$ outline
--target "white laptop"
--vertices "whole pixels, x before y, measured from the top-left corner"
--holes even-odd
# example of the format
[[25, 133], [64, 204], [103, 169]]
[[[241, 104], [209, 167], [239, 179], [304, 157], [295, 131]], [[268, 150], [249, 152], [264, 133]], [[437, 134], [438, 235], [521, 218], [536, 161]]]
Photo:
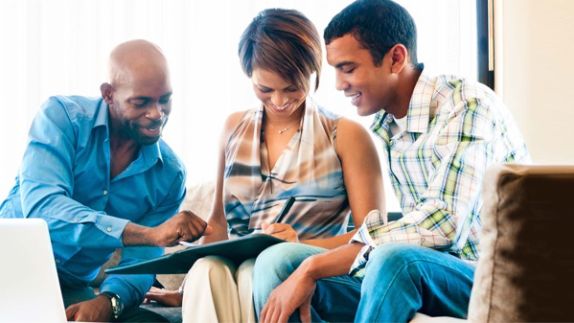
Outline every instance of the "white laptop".
[[55, 323], [66, 322], [65, 310], [60, 288], [47, 225], [42, 219], [6, 219], [0, 218], [0, 255], [1, 259], [0, 270], [0, 322], [38, 322]]

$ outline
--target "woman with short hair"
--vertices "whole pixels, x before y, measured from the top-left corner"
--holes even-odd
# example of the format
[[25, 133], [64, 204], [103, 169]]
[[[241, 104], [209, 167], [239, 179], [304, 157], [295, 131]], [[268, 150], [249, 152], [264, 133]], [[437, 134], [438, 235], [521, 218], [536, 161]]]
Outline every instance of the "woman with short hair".
[[[231, 114], [226, 121], [221, 140], [220, 160], [214, 204], [208, 223], [213, 229], [212, 233], [204, 237], [202, 243], [209, 243], [246, 235], [257, 229], [286, 241], [307, 244], [312, 249], [337, 247], [348, 242], [354, 232], [348, 230], [349, 213], [355, 226], [360, 226], [368, 212], [373, 209], [384, 211], [381, 172], [376, 150], [366, 130], [359, 124], [338, 116], [316, 105], [309, 97], [312, 78], [314, 90], [318, 89], [322, 59], [321, 40], [315, 27], [301, 12], [284, 9], [266, 9], [257, 15], [241, 36], [238, 53], [243, 70], [251, 78], [255, 94], [262, 103], [260, 107]], [[224, 321], [254, 321], [251, 287], [252, 280], [265, 277], [252, 277], [254, 259], [248, 260], [237, 266], [227, 258], [209, 256], [198, 260], [189, 271], [183, 289], [183, 317], [185, 322]], [[274, 223], [279, 211], [290, 197], [295, 197], [295, 203], [280, 223]], [[171, 297], [181, 297], [171, 292]]]

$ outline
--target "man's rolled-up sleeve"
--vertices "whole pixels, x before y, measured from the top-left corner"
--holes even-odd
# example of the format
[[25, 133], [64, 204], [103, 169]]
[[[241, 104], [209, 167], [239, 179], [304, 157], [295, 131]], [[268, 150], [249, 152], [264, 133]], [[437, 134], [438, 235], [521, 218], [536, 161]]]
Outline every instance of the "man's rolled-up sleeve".
[[[114, 274], [106, 276], [99, 289], [103, 292], [107, 291], [118, 294], [126, 307], [138, 306], [142, 302], [146, 292], [150, 289], [153, 283], [155, 275], [151, 274], [125, 275]], [[185, 195], [185, 172], [181, 172], [173, 183], [168, 195], [161, 205], [151, 213], [146, 215], [139, 224], [151, 227], [155, 227], [176, 214]], [[122, 259], [119, 265], [125, 265], [132, 264], [158, 257], [163, 254], [163, 248], [157, 247], [125, 247], [122, 251]]]

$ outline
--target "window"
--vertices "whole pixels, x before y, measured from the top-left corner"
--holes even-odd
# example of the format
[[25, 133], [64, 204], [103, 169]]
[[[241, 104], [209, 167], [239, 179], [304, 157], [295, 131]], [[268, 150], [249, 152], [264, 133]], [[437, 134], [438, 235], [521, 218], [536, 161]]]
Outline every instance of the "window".
[[[219, 1], [157, 0], [51, 0], [7, 0], [0, 3], [0, 36], [4, 43], [0, 56], [0, 95], [3, 103], [0, 107], [4, 120], [0, 133], [0, 144], [3, 150], [0, 166], [0, 196], [4, 197], [13, 184], [25, 145], [28, 128], [32, 119], [42, 103], [52, 94], [99, 96], [99, 85], [106, 80], [106, 62], [108, 53], [117, 44], [128, 39], [143, 38], [156, 42], [164, 51], [170, 64], [174, 92], [172, 115], [165, 131], [165, 139], [184, 161], [189, 172], [188, 183], [214, 180], [219, 134], [226, 117], [230, 112], [255, 106], [259, 103], [252, 92], [250, 80], [242, 73], [237, 56], [237, 45], [241, 33], [254, 16], [262, 9], [270, 7], [295, 8], [307, 15], [316, 25], [321, 34], [331, 18], [348, 4], [351, 0], [223, 0]], [[476, 79], [476, 2], [468, 0], [398, 0], [410, 11], [417, 23], [419, 40], [418, 60], [425, 63], [425, 71], [432, 74], [444, 73], [457, 74]], [[319, 104], [368, 126], [371, 118], [359, 118], [349, 100], [334, 89], [334, 70], [325, 63], [320, 88], [315, 96]], [[390, 210], [398, 209], [389, 185]]]

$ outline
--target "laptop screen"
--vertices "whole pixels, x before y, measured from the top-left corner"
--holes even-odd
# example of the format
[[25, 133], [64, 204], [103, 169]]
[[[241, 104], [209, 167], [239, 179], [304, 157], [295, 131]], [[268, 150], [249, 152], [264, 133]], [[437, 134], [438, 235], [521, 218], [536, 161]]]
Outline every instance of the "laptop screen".
[[0, 244], [2, 259], [0, 267], [0, 322], [66, 322], [65, 310], [60, 288], [47, 225], [42, 219], [0, 219]]

